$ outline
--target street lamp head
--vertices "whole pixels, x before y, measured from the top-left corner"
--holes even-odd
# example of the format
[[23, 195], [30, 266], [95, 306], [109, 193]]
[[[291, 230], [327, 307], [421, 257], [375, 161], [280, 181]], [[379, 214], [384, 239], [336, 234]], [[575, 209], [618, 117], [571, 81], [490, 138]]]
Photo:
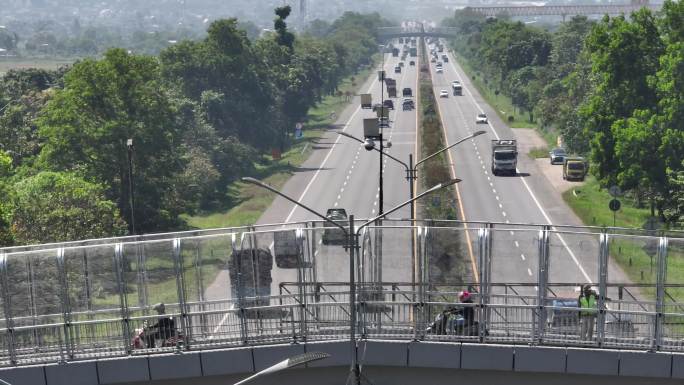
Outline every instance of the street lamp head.
[[364, 142], [364, 148], [368, 151], [370, 151], [374, 149], [375, 147], [374, 141], [371, 139], [370, 138], [366, 138]]
[[486, 131], [482, 130], [480, 130], [473, 133], [472, 137], [475, 137], [486, 133]]

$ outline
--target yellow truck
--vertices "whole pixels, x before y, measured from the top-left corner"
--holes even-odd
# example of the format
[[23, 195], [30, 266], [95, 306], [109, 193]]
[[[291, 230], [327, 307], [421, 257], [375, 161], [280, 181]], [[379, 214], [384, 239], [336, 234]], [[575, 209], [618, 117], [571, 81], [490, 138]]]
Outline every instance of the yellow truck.
[[588, 172], [588, 165], [587, 161], [583, 158], [579, 157], [565, 157], [563, 165], [563, 179], [568, 180], [572, 180], [583, 181]]

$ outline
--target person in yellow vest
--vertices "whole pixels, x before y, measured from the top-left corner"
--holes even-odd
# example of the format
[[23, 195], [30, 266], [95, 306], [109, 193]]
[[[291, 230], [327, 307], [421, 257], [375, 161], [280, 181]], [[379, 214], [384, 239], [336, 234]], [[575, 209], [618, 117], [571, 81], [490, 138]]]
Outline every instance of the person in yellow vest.
[[580, 319], [580, 339], [587, 341], [592, 340], [593, 336], [594, 325], [597, 313], [597, 295], [588, 284], [583, 286], [578, 301], [578, 306], [580, 309], [579, 315]]

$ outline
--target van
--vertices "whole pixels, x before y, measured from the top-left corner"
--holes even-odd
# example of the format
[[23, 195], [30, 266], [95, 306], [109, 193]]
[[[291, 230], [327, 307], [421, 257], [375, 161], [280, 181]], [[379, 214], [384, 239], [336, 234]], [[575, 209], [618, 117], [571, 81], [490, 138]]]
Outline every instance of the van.
[[583, 181], [585, 177], [588, 172], [588, 164], [584, 158], [578, 157], [571, 158], [565, 157], [563, 165], [563, 180], [572, 180]]

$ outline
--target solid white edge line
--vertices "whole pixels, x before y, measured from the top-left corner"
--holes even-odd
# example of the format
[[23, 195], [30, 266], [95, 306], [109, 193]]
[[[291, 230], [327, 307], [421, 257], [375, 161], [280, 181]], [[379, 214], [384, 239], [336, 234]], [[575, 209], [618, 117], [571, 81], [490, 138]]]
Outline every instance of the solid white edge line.
[[[568, 252], [587, 282], [592, 282], [592, 281], [577, 258], [574, 253], [569, 247], [562, 236], [556, 232], [556, 235]], [[523, 183], [536, 205], [547, 222], [547, 224], [552, 225], [552, 222], [540, 203], [523, 177], [519, 176], [519, 178]], [[464, 87], [466, 91], [477, 108], [484, 114], [484, 111], [474, 98], [468, 87]], [[453, 53], [452, 56], [452, 60], [449, 61], [452, 68], [462, 83], [463, 81], [454, 64], [453, 59]], [[500, 138], [497, 132], [491, 123], [487, 122], [498, 141]], [[519, 174], [520, 170], [516, 168], [516, 172]], [[556, 230], [556, 228], [552, 226], [552, 230]]]

